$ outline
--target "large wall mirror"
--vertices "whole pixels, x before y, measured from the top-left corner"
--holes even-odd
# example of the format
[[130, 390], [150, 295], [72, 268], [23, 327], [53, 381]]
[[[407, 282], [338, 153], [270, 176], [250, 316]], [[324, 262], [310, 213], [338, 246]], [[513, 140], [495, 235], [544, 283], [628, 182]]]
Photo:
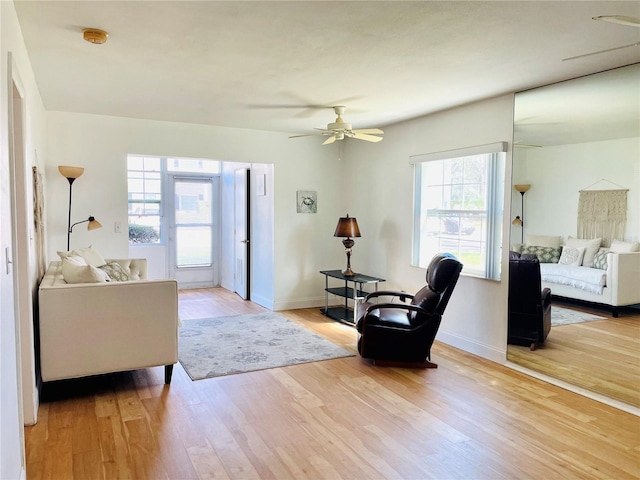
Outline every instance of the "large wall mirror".
[[[549, 243], [548, 249], [553, 249], [554, 237], [560, 237], [561, 245], [577, 245], [574, 239], [594, 239], [585, 233], [583, 214], [578, 215], [579, 206], [584, 211], [584, 192], [609, 191], [626, 199], [626, 218], [622, 232], [617, 234], [616, 248], [634, 250], [640, 239], [640, 64], [635, 64], [519, 93], [515, 96], [512, 219], [510, 247], [517, 250], [521, 244]], [[545, 343], [537, 349], [509, 343], [508, 361], [640, 409], [640, 366], [638, 362], [638, 345], [640, 341], [640, 302], [620, 310], [617, 315], [609, 308], [591, 303], [564, 300], [558, 296], [567, 292], [568, 285], [551, 285], [552, 325]], [[633, 297], [640, 295], [640, 261], [621, 281]], [[577, 247], [574, 252], [585, 260], [589, 247], [585, 246], [584, 251]], [[598, 247], [609, 247], [613, 240], [609, 238]], [[621, 279], [605, 278], [609, 285]], [[610, 209], [603, 219], [614, 215]], [[605, 264], [598, 267], [607, 272]]]

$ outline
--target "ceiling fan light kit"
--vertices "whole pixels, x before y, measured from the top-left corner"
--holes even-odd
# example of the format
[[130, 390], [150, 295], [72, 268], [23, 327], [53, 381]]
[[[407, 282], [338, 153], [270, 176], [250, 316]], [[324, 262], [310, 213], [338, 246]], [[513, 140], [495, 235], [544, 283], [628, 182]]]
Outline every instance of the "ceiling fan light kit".
[[351, 124], [344, 121], [342, 115], [347, 107], [344, 106], [334, 106], [333, 108], [337, 116], [335, 121], [328, 124], [326, 129], [316, 128], [320, 132], [313, 134], [306, 134], [290, 136], [289, 138], [294, 138], [313, 135], [319, 135], [330, 136], [322, 144], [326, 145], [348, 138], [352, 138], [372, 142], [379, 142], [383, 138], [374, 135], [380, 135], [384, 133], [381, 129], [377, 128], [367, 129], [353, 129]]

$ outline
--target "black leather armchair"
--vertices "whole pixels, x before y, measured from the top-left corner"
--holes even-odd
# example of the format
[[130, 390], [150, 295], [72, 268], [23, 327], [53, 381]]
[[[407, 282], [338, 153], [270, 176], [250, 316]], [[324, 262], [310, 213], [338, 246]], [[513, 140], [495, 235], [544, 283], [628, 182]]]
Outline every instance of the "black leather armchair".
[[[358, 308], [356, 326], [359, 333], [358, 350], [363, 358], [373, 359], [375, 364], [397, 365], [428, 368], [436, 368], [436, 364], [430, 362], [430, 350], [440, 324], [442, 316], [456, 284], [463, 266], [452, 254], [438, 254], [432, 259], [427, 269], [426, 278], [427, 285], [414, 295], [405, 292], [381, 291], [370, 293]], [[374, 303], [380, 297], [397, 297], [402, 303]]]
[[551, 328], [551, 292], [549, 288], [541, 289], [541, 278], [539, 260], [535, 255], [521, 254], [514, 252], [510, 252], [509, 265], [508, 314], [508, 343], [518, 345], [529, 346], [531, 350], [535, 350], [540, 344], [545, 342]]

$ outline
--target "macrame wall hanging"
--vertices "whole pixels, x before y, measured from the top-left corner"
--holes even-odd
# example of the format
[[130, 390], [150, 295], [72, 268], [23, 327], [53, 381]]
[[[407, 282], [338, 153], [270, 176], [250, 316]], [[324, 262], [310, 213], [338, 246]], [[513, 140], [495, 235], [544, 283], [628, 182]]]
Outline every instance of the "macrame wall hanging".
[[37, 166], [32, 166], [33, 180], [33, 192], [34, 214], [35, 244], [36, 248], [37, 276], [39, 280], [43, 277], [46, 267], [45, 238], [44, 223], [44, 203], [43, 178]]
[[[602, 238], [602, 246], [609, 247], [612, 240], [624, 240], [627, 216], [627, 196], [628, 190], [607, 180], [603, 179], [579, 191], [577, 234], [578, 238], [587, 239]], [[619, 188], [599, 189], [591, 188], [604, 182]]]

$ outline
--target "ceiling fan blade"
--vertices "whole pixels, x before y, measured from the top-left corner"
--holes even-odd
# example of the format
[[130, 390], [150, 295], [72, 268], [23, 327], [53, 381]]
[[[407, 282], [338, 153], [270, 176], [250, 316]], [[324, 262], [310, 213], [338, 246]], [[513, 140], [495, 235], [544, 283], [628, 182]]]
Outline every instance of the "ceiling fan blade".
[[600, 16], [592, 17], [593, 20], [603, 21], [613, 23], [625, 25], [630, 26], [640, 27], [640, 19], [635, 18], [621, 15], [609, 15], [605, 16]]
[[309, 136], [322, 135], [319, 133], [312, 133], [308, 134], [303, 134], [290, 136], [287, 138], [295, 138]]
[[323, 143], [323, 145], [326, 145], [334, 143], [336, 140], [335, 134], [326, 139]]
[[368, 134], [381, 134], [385, 133], [381, 129], [377, 128], [373, 128], [371, 129], [361, 129], [351, 130], [355, 133]]
[[602, 50], [575, 56], [562, 59], [562, 61], [568, 61], [577, 59], [590, 56], [609, 52], [627, 48], [640, 46], [640, 41], [635, 43], [626, 45]]
[[354, 134], [351, 138], [368, 141], [371, 142], [378, 142], [382, 140], [383, 139], [382, 137], [378, 137], [371, 135], [360, 133], [356, 133], [354, 130]]

